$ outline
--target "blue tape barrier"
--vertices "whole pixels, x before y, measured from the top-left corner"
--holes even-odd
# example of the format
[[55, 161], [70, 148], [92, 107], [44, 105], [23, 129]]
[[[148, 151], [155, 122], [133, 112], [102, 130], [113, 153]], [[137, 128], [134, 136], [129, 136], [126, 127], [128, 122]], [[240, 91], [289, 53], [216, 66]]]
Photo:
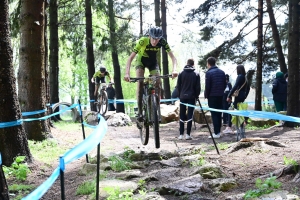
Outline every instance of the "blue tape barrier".
[[101, 115], [100, 118], [100, 122], [96, 127], [96, 128], [93, 133], [89, 135], [86, 139], [67, 152], [61, 157], [60, 158], [60, 166], [57, 168], [55, 170], [50, 177], [31, 193], [22, 199], [23, 200], [37, 200], [41, 198], [49, 189], [53, 184], [58, 177], [60, 173], [60, 169], [64, 171], [64, 166], [69, 163], [76, 159], [77, 159], [85, 155], [98, 145], [101, 142], [105, 135], [107, 131], [107, 124], [105, 120]]
[[38, 114], [43, 113], [47, 111], [47, 109], [42, 110], [29, 112], [22, 112], [22, 116], [28, 116]]
[[[300, 123], [300, 118], [296, 117], [289, 116], [277, 113], [261, 111], [247, 110], [224, 110], [211, 108], [202, 106], [203, 110], [213, 111], [217, 112], [221, 112], [226, 113], [237, 116], [242, 116], [247, 117], [258, 118], [271, 119], [287, 121]], [[192, 105], [190, 104], [181, 103], [181, 104], [192, 107], [197, 108], [199, 108], [199, 106]]]
[[[53, 116], [58, 115], [62, 113], [68, 111], [66, 110], [70, 110], [76, 107], [77, 106], [79, 105], [77, 104], [73, 104], [73, 105], [57, 112], [43, 117], [37, 118], [20, 119], [16, 121], [8, 122], [1, 122], [0, 124], [0, 128], [4, 128], [9, 127], [21, 125], [24, 121], [26, 122], [30, 121], [41, 120], [45, 120], [52, 117]], [[35, 111], [37, 115], [37, 112], [41, 113], [41, 111]], [[33, 113], [35, 112], [31, 112], [29, 113]]]
[[23, 122], [22, 120], [16, 120], [18, 121], [6, 122], [1, 122], [0, 124], [0, 128], [10, 127], [15, 126], [21, 125]]

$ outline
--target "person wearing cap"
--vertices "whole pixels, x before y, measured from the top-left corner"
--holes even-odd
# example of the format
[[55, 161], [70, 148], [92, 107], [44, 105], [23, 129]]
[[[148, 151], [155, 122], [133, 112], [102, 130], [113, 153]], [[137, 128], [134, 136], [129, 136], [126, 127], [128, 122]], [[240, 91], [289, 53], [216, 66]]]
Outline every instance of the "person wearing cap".
[[[162, 46], [166, 50], [172, 61], [173, 66], [172, 73], [172, 78], [178, 77], [178, 73], [176, 71], [177, 65], [177, 61], [168, 43], [164, 37], [163, 39], [163, 30], [159, 27], [152, 27], [148, 30], [149, 36], [144, 36], [139, 39], [136, 44], [132, 52], [127, 61], [125, 73], [124, 80], [128, 82], [130, 81], [130, 70], [133, 59], [136, 58], [135, 65], [136, 73], [136, 77], [144, 77], [145, 68], [148, 68], [150, 75], [160, 76], [160, 69], [156, 58], [157, 54]], [[139, 116], [137, 120], [142, 121], [141, 113], [142, 109], [142, 100], [141, 102], [142, 94], [142, 86], [143, 82], [139, 81], [137, 85], [137, 89], [138, 109], [138, 114]], [[160, 88], [161, 82], [159, 78], [156, 83], [157, 93], [160, 94]]]
[[273, 98], [275, 106], [277, 112], [284, 111], [286, 110], [287, 100], [287, 82], [284, 77], [284, 75], [282, 72], [278, 72], [277, 71], [275, 80], [273, 82], [272, 86], [272, 90]]

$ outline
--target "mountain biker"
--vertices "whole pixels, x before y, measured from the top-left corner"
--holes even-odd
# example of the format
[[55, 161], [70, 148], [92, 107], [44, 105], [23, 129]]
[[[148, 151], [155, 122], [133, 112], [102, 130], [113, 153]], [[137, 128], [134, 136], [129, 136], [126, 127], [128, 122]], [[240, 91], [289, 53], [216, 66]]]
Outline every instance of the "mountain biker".
[[99, 70], [100, 71], [96, 71], [91, 80], [92, 83], [96, 82], [95, 83], [95, 89], [94, 94], [95, 98], [97, 98], [98, 88], [99, 90], [100, 83], [106, 83], [105, 78], [106, 75], [109, 79], [111, 83], [112, 82], [109, 72], [106, 71], [106, 67], [105, 66], [101, 66]]
[[[159, 67], [156, 56], [162, 46], [164, 48], [172, 60], [173, 65], [172, 74], [172, 78], [176, 78], [178, 74], [176, 71], [177, 65], [177, 61], [175, 57], [170, 48], [170, 47], [165, 38], [163, 38], [163, 30], [159, 27], [152, 27], [148, 30], [149, 36], [144, 36], [139, 39], [136, 44], [132, 52], [127, 61], [125, 75], [124, 80], [128, 82], [130, 81], [130, 69], [133, 59], [137, 56], [135, 63], [136, 73], [136, 77], [144, 77], [145, 68], [148, 68], [150, 75], [160, 76], [160, 72]], [[143, 81], [139, 81], [137, 85], [137, 94], [139, 113], [139, 118], [141, 116], [142, 100], [141, 102]], [[158, 90], [158, 94], [160, 94], [160, 79], [158, 79], [156, 83], [156, 87]]]

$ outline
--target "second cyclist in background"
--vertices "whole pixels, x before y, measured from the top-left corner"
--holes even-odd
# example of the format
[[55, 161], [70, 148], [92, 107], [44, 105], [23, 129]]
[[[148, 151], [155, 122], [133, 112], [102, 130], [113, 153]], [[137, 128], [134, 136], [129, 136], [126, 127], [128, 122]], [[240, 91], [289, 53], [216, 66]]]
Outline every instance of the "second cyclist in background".
[[[127, 61], [125, 75], [124, 80], [128, 82], [130, 81], [130, 69], [133, 59], [137, 56], [135, 64], [136, 72], [136, 77], [144, 77], [145, 68], [148, 68], [150, 75], [159, 76], [160, 72], [159, 67], [156, 56], [162, 46], [166, 51], [172, 60], [173, 67], [172, 72], [172, 78], [176, 78], [178, 74], [176, 71], [177, 65], [177, 61], [174, 55], [171, 50], [169, 45], [163, 37], [163, 30], [159, 27], [152, 27], [148, 30], [149, 36], [145, 36], [140, 38], [137, 42], [132, 52]], [[139, 117], [141, 116], [142, 104], [141, 100], [142, 96], [142, 87], [143, 81], [139, 81], [137, 85], [137, 91], [138, 107]], [[160, 97], [160, 79], [156, 83], [157, 93]]]
[[110, 82], [112, 82], [109, 72], [106, 71], [106, 67], [102, 66], [101, 66], [99, 70], [100, 71], [96, 71], [91, 80], [92, 84], [93, 83], [95, 82], [95, 88], [94, 95], [96, 100], [97, 98], [98, 90], [100, 86], [100, 83], [106, 83], [105, 77], [107, 76], [108, 77]]

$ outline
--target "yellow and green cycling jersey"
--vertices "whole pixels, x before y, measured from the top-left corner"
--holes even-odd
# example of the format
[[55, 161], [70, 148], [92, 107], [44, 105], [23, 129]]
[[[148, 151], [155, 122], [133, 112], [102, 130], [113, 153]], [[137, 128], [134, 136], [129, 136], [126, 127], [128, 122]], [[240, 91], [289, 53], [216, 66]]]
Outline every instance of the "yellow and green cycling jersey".
[[110, 80], [110, 75], [108, 71], [107, 73], [107, 71], [103, 74], [102, 75], [100, 71], [96, 71], [94, 75], [93, 74], [93, 78], [95, 78], [95, 80], [96, 84], [103, 83], [107, 82], [105, 80], [105, 76], [109, 77]]
[[135, 52], [137, 54], [135, 64], [137, 69], [138, 68], [143, 68], [143, 70], [146, 66], [149, 70], [150, 71], [159, 69], [158, 68], [158, 66], [156, 56], [157, 53], [160, 49], [162, 47], [165, 49], [167, 53], [171, 51], [170, 47], [166, 40], [167, 39], [161, 38], [158, 43], [155, 47], [151, 45], [149, 37], [141, 37], [137, 42], [135, 48], [134, 46], [133, 52]]

